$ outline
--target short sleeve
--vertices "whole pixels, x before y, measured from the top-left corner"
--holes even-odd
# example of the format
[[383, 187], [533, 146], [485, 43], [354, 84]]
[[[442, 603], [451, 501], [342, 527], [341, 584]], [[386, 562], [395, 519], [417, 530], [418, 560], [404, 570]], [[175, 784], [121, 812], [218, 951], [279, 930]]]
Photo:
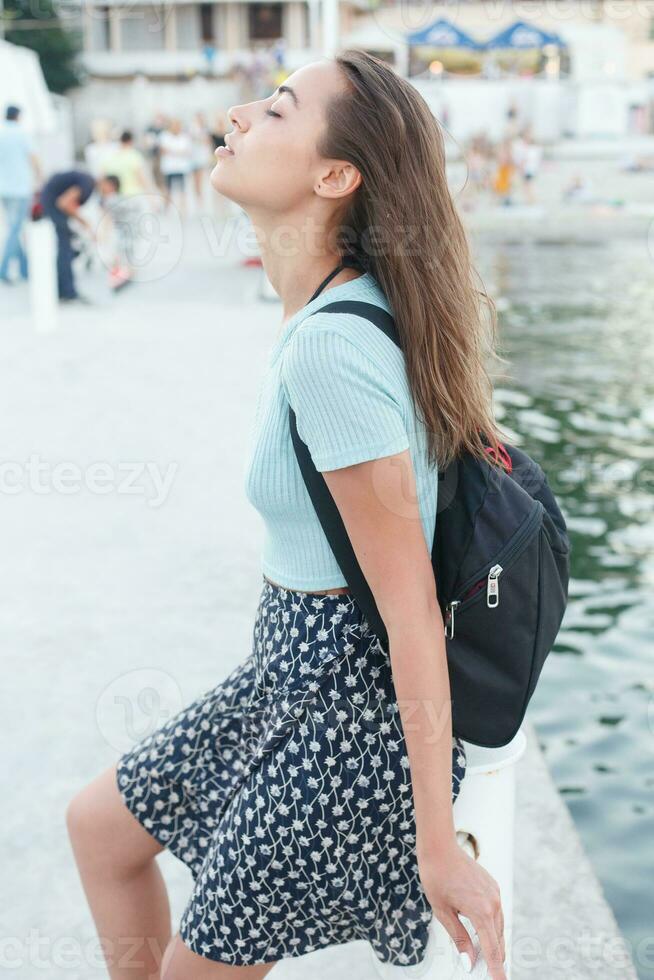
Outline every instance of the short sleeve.
[[388, 370], [333, 328], [298, 327], [284, 350], [281, 371], [281, 382], [289, 403], [295, 414], [298, 433], [309, 449], [317, 471], [335, 469], [401, 452], [410, 445], [401, 407], [389, 378]]

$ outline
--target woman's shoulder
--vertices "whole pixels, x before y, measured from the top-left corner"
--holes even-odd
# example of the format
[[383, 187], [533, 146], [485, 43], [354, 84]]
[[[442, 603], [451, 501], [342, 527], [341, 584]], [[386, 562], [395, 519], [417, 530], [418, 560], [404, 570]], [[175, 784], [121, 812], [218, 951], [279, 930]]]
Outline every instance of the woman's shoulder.
[[310, 402], [317, 407], [324, 406], [326, 415], [334, 415], [335, 405], [348, 406], [349, 414], [378, 419], [397, 410], [407, 421], [411, 414], [411, 402], [402, 350], [372, 322], [351, 312], [328, 313], [317, 311], [305, 319], [286, 345], [281, 368], [281, 382], [292, 405], [294, 395], [298, 405]]
[[309, 371], [319, 368], [333, 373], [339, 370], [358, 368], [373, 376], [378, 375], [380, 381], [395, 377], [399, 380], [404, 370], [404, 357], [400, 348], [375, 324], [363, 315], [350, 312], [327, 312], [317, 311], [305, 319], [292, 336], [286, 348], [284, 360], [286, 365]]
[[[346, 355], [348, 351], [352, 354], [356, 351], [365, 358], [369, 358], [379, 366], [380, 370], [390, 366], [396, 368], [403, 362], [403, 354], [401, 350], [367, 314], [364, 308], [356, 312], [352, 310], [336, 310], [328, 312], [319, 309], [309, 315], [301, 322], [291, 338], [289, 345], [291, 353], [315, 351], [315, 356]], [[390, 306], [385, 300], [366, 296], [360, 301], [373, 305], [387, 313], [391, 312]]]

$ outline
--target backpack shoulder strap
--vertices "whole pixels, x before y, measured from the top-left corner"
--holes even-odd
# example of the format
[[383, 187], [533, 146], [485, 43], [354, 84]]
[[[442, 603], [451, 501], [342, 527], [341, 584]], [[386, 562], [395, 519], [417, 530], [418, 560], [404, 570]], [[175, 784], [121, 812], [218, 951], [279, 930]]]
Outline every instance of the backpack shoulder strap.
[[[361, 607], [372, 630], [386, 643], [388, 639], [386, 629], [379, 613], [373, 596], [357, 560], [339, 511], [321, 472], [316, 470], [308, 448], [298, 434], [295, 413], [289, 405], [289, 425], [294, 449], [307, 490], [331, 549], [350, 589]], [[401, 348], [393, 318], [384, 310], [373, 304], [356, 301], [339, 301], [327, 305], [315, 312], [349, 312], [369, 319]]]
[[372, 322], [401, 349], [401, 346], [394, 319], [389, 313], [377, 305], [361, 301], [345, 300], [331, 303], [315, 311], [315, 315], [327, 312], [351, 313], [362, 317]]

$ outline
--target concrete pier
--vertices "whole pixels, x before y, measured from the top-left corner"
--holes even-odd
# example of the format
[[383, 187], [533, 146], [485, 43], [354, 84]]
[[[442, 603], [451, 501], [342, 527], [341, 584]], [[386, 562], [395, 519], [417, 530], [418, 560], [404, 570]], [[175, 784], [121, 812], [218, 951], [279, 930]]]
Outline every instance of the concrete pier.
[[528, 738], [527, 750], [516, 766], [517, 787], [515, 857], [515, 905], [513, 945], [513, 980], [597, 980], [635, 980], [637, 975], [628, 950], [564, 801], [556, 789], [538, 742], [536, 728], [529, 722], [525, 727]]

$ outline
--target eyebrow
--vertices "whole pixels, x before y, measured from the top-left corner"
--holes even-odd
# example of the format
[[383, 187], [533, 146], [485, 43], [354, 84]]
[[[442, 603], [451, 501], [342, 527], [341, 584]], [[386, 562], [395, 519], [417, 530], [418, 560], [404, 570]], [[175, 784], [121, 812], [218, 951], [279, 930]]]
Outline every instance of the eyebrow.
[[294, 90], [289, 86], [283, 85], [279, 85], [278, 90], [279, 94], [286, 92], [290, 94], [297, 108], [299, 108], [299, 101], [297, 96]]

